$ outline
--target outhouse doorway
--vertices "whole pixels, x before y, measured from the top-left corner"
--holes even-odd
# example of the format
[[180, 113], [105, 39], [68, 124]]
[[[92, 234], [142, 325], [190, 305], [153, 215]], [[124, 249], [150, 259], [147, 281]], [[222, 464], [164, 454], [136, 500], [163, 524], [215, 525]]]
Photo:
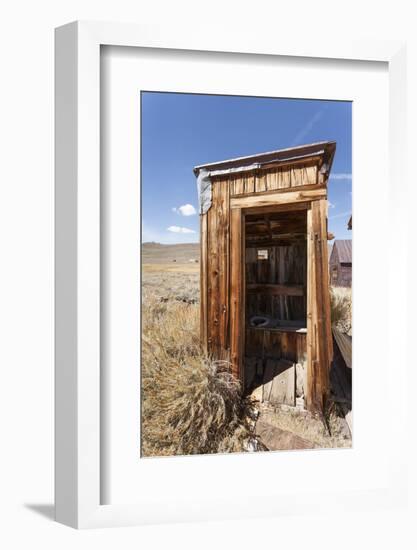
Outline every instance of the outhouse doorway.
[[243, 375], [246, 392], [260, 386], [264, 400], [292, 406], [304, 406], [304, 402], [307, 353], [306, 345], [307, 325], [307, 210], [304, 204], [303, 208], [282, 208], [257, 210], [252, 213], [250, 208], [244, 213], [245, 233], [245, 345]]

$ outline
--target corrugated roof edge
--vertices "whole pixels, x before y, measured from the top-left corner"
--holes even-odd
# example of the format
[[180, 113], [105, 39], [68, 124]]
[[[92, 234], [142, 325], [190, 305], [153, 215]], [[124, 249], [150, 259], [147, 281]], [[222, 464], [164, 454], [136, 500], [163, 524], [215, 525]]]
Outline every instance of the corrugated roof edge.
[[316, 154], [321, 153], [324, 148], [326, 157], [325, 161], [328, 165], [328, 172], [330, 172], [336, 147], [336, 141], [323, 141], [320, 142], [272, 151], [241, 157], [195, 166], [193, 170], [196, 176], [202, 168], [207, 169], [211, 171], [219, 169], [224, 169], [251, 164], [255, 162], [261, 162], [284, 159], [290, 155], [294, 160], [298, 157], [314, 156]]

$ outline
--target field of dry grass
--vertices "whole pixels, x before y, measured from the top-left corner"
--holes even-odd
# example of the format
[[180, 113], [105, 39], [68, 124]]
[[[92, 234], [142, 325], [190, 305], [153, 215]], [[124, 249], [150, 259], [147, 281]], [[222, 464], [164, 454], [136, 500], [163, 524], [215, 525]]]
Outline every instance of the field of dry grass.
[[[265, 420], [282, 429], [288, 430], [311, 441], [318, 447], [351, 447], [351, 439], [344, 423], [333, 408], [327, 411], [327, 424], [330, 428], [330, 435], [322, 420], [297, 410], [275, 409], [260, 404], [251, 398], [242, 399], [239, 385], [231, 375], [227, 364], [210, 361], [202, 354], [199, 339], [199, 263], [195, 263], [195, 251], [191, 247], [186, 250], [179, 248], [170, 261], [162, 261], [149, 250], [142, 264], [142, 456], [149, 456], [233, 452], [262, 449], [262, 444], [257, 444], [252, 433], [253, 421], [260, 409]], [[339, 289], [332, 295], [332, 313], [335, 323], [341, 324], [348, 333], [351, 329], [350, 312], [350, 292]]]
[[178, 264], [174, 264], [174, 266], [162, 264], [151, 264], [143, 266], [142, 273], [142, 296], [144, 305], [147, 302], [148, 298], [155, 297], [159, 298], [162, 302], [182, 302], [192, 304], [196, 304], [199, 300], [199, 265], [193, 266]]
[[251, 430], [251, 419], [254, 411], [250, 401], [241, 397], [240, 385], [230, 373], [229, 364], [211, 361], [202, 354], [199, 337], [199, 263], [190, 263], [184, 256], [181, 262], [155, 262], [155, 257], [148, 258], [148, 263], [142, 263], [142, 456], [157, 456], [245, 451], [254, 440]]

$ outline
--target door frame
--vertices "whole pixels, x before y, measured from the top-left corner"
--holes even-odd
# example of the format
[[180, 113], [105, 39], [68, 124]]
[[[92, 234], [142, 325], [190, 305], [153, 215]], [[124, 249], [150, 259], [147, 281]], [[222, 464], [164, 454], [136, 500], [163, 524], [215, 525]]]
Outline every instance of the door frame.
[[[230, 361], [232, 365], [232, 373], [240, 380], [243, 388], [245, 381], [244, 363], [246, 332], [246, 254], [245, 231], [245, 220], [247, 214], [282, 212], [305, 210], [307, 216], [311, 206], [311, 201], [303, 202], [279, 203], [262, 206], [232, 207], [230, 211]], [[308, 283], [307, 286], [307, 309], [308, 311], [309, 294]], [[309, 276], [309, 262], [307, 257], [307, 281]], [[307, 343], [309, 321], [307, 316]], [[308, 238], [308, 227], [307, 229], [307, 240]]]
[[245, 380], [244, 365], [243, 361], [245, 350], [246, 321], [245, 316], [245, 286], [246, 257], [245, 244], [245, 213], [243, 209], [239, 208], [232, 208], [230, 211], [230, 264], [229, 268], [230, 278], [230, 302], [229, 306], [230, 314], [230, 360], [232, 367], [232, 372], [240, 381], [244, 389]]

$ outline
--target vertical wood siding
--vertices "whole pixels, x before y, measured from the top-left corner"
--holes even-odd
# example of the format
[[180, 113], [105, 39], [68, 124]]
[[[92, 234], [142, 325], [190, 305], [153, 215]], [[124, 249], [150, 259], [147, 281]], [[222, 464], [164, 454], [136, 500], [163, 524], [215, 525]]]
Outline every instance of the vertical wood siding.
[[244, 369], [242, 368], [244, 345], [244, 325], [245, 321], [244, 316], [245, 305], [244, 288], [244, 274], [243, 255], [244, 233], [242, 215], [240, 209], [233, 209], [230, 214], [231, 218], [230, 253], [230, 358], [233, 374], [241, 379], [244, 384]]
[[229, 360], [229, 256], [229, 229], [230, 225], [229, 186], [227, 181], [218, 181], [212, 188], [212, 205], [207, 214], [207, 344], [208, 352], [216, 359], [222, 359]]
[[200, 216], [200, 337], [203, 350], [207, 353], [208, 328], [207, 319], [208, 310], [207, 305], [207, 288], [208, 276], [207, 271], [208, 267], [207, 254], [208, 243], [207, 222], [208, 214], [204, 214]]
[[285, 189], [308, 185], [314, 185], [318, 183], [318, 174], [317, 163], [307, 163], [294, 166], [285, 166], [281, 168], [273, 168], [266, 170], [260, 170], [247, 173], [243, 172], [230, 175], [230, 192], [231, 196], [237, 196], [274, 191], [281, 189]]

